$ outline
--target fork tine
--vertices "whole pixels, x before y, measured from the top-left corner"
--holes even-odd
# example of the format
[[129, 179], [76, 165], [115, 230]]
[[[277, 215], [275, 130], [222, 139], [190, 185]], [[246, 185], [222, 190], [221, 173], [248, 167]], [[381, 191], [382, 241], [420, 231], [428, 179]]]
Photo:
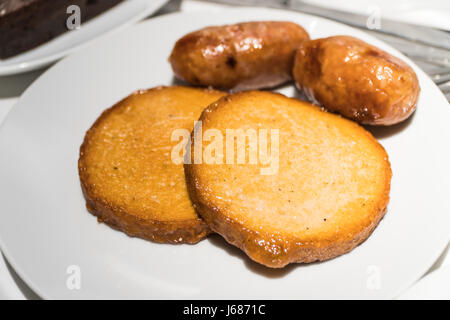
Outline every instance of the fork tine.
[[445, 68], [437, 69], [435, 71], [429, 72], [427, 73], [431, 76], [438, 75], [442, 75], [450, 73], [450, 67]]
[[446, 88], [440, 90], [445, 94], [450, 94], [450, 87], [446, 87]]
[[450, 93], [450, 82], [448, 82], [438, 85], [439, 89], [445, 93]]
[[360, 30], [370, 34], [379, 39], [389, 44], [397, 49], [410, 58], [415, 61], [420, 61], [433, 64], [440, 68], [440, 70], [435, 72], [441, 73], [442, 71], [449, 70], [450, 73], [450, 51], [438, 48], [431, 47], [426, 45], [409, 40], [390, 35], [387, 35], [364, 29], [360, 28]]
[[440, 74], [438, 75], [436, 75], [433, 77], [432, 78], [435, 83], [439, 85], [442, 84], [446, 83], [446, 82], [450, 81], [450, 74], [443, 74], [445, 75]]

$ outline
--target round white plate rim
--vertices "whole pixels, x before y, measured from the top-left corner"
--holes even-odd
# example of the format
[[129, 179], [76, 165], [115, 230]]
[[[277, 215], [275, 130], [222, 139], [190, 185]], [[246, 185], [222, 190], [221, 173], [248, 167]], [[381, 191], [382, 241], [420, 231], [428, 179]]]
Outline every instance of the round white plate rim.
[[[450, 296], [448, 293], [448, 289], [446, 296], [439, 296], [442, 291], [436, 292], [435, 290], [441, 290], [446, 284], [441, 280], [446, 279], [450, 279], [450, 265], [447, 265], [436, 270], [427, 275], [421, 279], [411, 288], [409, 290], [398, 297], [399, 300], [433, 299], [445, 299]], [[431, 286], [434, 290], [431, 296], [428, 296], [426, 292], [423, 292], [423, 289], [429, 289]]]
[[[57, 52], [56, 52], [44, 57], [16, 63], [11, 65], [0, 66], [0, 76], [5, 76], [24, 73], [45, 67], [58, 60], [80, 49], [94, 41], [100, 37], [106, 36], [143, 19], [149, 15], [155, 12], [165, 4], [169, 0], [153, 0], [147, 4], [146, 10], [141, 11], [131, 19], [105, 32], [89, 38], [84, 42], [67, 49]], [[45, 46], [45, 43], [40, 46]]]
[[[5, 244], [4, 239], [0, 233], [0, 247], [10, 263], [20, 276], [30, 287], [34, 291], [40, 296], [44, 298], [52, 298], [46, 294], [33, 282], [16, 262], [12, 255]], [[428, 270], [428, 269], [440, 255], [447, 245], [448, 241], [448, 237], [446, 244], [442, 243], [442, 247], [431, 256], [429, 261], [423, 263], [424, 269], [422, 274], [418, 274], [416, 279], [411, 279], [410, 283], [404, 285], [404, 288], [401, 288], [397, 294], [401, 293], [420, 277], [424, 273]], [[29, 93], [37, 85], [38, 81], [37, 81], [25, 92], [24, 96], [27, 96]], [[69, 57], [56, 64], [55, 67], [67, 62], [70, 61], [71, 57]], [[144, 23], [151, 23], [155, 20], [161, 19], [165, 19], [168, 15], [166, 16], [154, 18]], [[413, 65], [410, 60], [404, 57], [395, 50], [391, 50], [398, 53], [398, 55], [403, 57], [407, 61]], [[12, 115], [10, 114], [4, 122], [0, 128], [0, 132], [7, 121], [7, 119]], [[321, 20], [329, 21], [325, 19], [314, 17], [316, 16], [310, 16], [311, 17], [320, 21]], [[50, 73], [53, 68], [46, 72], [42, 75], [43, 77]], [[187, 13], [176, 13], [169, 16], [180, 15], [184, 15]], [[237, 9], [225, 9], [224, 10], [234, 11]], [[300, 16], [308, 16], [310, 15], [301, 14], [297, 14]], [[426, 77], [426, 76], [419, 68], [419, 72]], [[257, 9], [261, 11], [269, 10], [270, 9]], [[254, 8], [250, 8], [247, 10], [254, 10]], [[246, 8], [241, 8], [240, 11], [244, 10]], [[281, 11], [279, 10], [271, 10], [272, 11]], [[434, 86], [430, 80], [429, 82]], [[367, 38], [373, 38], [368, 36]], [[418, 68], [415, 66], [416, 70]]]

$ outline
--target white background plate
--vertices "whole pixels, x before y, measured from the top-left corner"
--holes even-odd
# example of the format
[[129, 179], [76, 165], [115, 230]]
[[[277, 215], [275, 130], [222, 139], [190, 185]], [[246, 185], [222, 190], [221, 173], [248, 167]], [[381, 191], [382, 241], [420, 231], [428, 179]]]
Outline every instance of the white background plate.
[[450, 286], [447, 284], [450, 284], [450, 266], [446, 266], [439, 269], [431, 273], [422, 279], [404, 294], [400, 296], [400, 299], [415, 300], [450, 300]]
[[[86, 131], [103, 110], [136, 89], [171, 83], [174, 78], [167, 58], [175, 41], [185, 33], [208, 25], [230, 23], [247, 20], [290, 20], [303, 25], [314, 38], [338, 34], [345, 34], [357, 36], [398, 56], [402, 54], [377, 40], [349, 27], [311, 16], [277, 10], [240, 8], [213, 13], [174, 14], [153, 19], [99, 41], [56, 64], [28, 89], [8, 116], [0, 130], [0, 242], [4, 253], [14, 268], [36, 293], [45, 298], [289, 298], [296, 299], [319, 298], [392, 298], [399, 294], [426, 272], [448, 243], [450, 200], [448, 196], [450, 171], [449, 132], [446, 121], [450, 118], [450, 107], [438, 88], [415, 66], [422, 90], [417, 112], [412, 119], [399, 126], [373, 130], [390, 155], [393, 173], [391, 197], [388, 213], [370, 238], [349, 254], [327, 262], [307, 265], [293, 265], [281, 270], [271, 270], [252, 262], [237, 249], [228, 245], [217, 235], [196, 245], [163, 245], [132, 238], [98, 223], [85, 209], [77, 171], [78, 150]], [[66, 268], [74, 264], [81, 268], [82, 290], [68, 290]], [[285, 94], [294, 95], [293, 85], [282, 89]]]
[[4, 60], [0, 60], [0, 75], [8, 75], [15, 74], [37, 69], [45, 66], [65, 56], [89, 41], [97, 37], [119, 28], [138, 21], [157, 11], [168, 0], [127, 0], [96, 17], [86, 22], [81, 24], [81, 29], [65, 33], [54, 39], [33, 49], [16, 56]]

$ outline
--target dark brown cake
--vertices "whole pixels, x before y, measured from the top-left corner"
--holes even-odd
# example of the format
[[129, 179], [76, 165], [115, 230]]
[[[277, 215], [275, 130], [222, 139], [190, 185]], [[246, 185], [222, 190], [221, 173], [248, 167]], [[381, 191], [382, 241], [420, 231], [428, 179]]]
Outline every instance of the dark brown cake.
[[4, 59], [18, 54], [33, 48], [52, 39], [68, 30], [66, 26], [66, 22], [68, 17], [67, 8], [71, 5], [78, 5], [81, 10], [81, 23], [85, 22], [119, 3], [124, 0], [0, 0], [0, 59]]

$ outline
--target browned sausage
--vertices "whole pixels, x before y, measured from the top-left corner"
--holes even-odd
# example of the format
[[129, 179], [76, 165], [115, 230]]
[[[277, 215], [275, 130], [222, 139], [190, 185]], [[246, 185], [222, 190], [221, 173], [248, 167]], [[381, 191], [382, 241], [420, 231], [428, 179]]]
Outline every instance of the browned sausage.
[[297, 87], [305, 92], [310, 99], [330, 111], [339, 113], [362, 124], [379, 125], [391, 125], [407, 119], [415, 110], [420, 90], [417, 76], [411, 67], [403, 61], [378, 48], [352, 37], [346, 36], [336, 36], [306, 42], [301, 45], [297, 53], [293, 72]]
[[170, 56], [169, 60], [177, 77], [194, 85], [207, 86], [223, 89], [242, 90], [274, 87], [292, 79], [292, 69], [296, 50], [302, 42], [309, 39], [308, 33], [300, 26], [291, 22], [267, 21], [263, 22], [250, 22], [231, 25], [208, 27], [188, 34], [177, 41]]

